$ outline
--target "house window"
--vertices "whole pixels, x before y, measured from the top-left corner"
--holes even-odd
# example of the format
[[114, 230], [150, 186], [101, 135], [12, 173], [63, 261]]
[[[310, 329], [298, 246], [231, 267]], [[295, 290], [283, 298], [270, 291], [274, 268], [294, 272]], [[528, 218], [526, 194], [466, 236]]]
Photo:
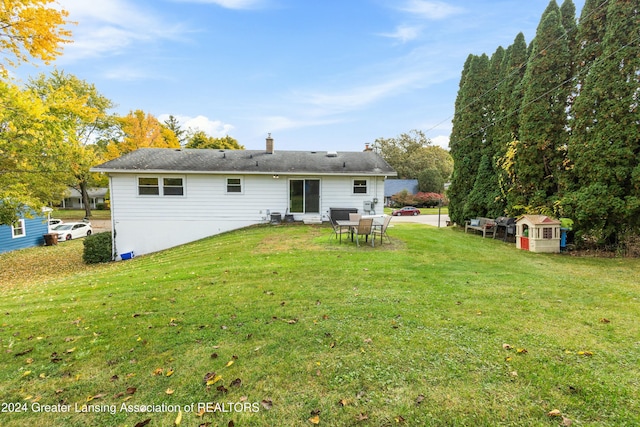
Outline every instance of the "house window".
[[184, 196], [183, 180], [182, 178], [163, 178], [163, 195], [168, 196]]
[[359, 180], [357, 179], [353, 181], [353, 193], [356, 194], [367, 194], [367, 180]]
[[12, 238], [16, 238], [23, 237], [26, 235], [26, 230], [25, 223], [24, 219], [18, 219], [12, 226]]
[[157, 177], [138, 177], [138, 195], [160, 195], [159, 186], [159, 181]]
[[184, 177], [138, 177], [138, 195], [143, 196], [184, 196]]
[[226, 191], [228, 193], [242, 193], [242, 179], [240, 178], [227, 178]]
[[553, 228], [549, 227], [544, 227], [543, 230], [543, 239], [552, 239], [553, 237]]

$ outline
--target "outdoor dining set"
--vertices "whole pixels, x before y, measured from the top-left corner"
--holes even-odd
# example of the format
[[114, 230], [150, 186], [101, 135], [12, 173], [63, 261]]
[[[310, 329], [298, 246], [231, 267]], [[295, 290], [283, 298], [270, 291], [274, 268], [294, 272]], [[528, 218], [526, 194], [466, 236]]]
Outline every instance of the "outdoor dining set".
[[332, 237], [338, 238], [341, 243], [343, 234], [348, 236], [353, 243], [354, 239], [359, 248], [361, 238], [364, 237], [366, 243], [370, 242], [373, 248], [375, 245], [376, 236], [380, 236], [381, 245], [385, 236], [390, 243], [390, 239], [386, 232], [392, 217], [388, 215], [368, 215], [364, 216], [357, 213], [349, 213], [349, 219], [338, 219], [330, 218], [334, 233]]

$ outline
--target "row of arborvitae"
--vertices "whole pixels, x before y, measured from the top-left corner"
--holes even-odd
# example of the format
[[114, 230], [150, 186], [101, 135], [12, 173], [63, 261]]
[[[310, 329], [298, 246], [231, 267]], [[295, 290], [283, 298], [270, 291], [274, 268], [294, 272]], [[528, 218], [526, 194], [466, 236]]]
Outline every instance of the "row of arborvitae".
[[449, 215], [456, 224], [473, 217], [515, 216], [526, 213], [539, 213], [572, 218], [578, 241], [613, 247], [629, 242], [640, 233], [640, 74], [640, 9], [636, 1], [620, 0], [586, 0], [578, 22], [573, 1], [565, 0], [560, 7], [552, 0], [543, 14], [534, 39], [528, 47], [522, 33], [518, 34], [513, 44], [506, 49], [499, 47], [493, 55], [470, 55], [465, 63], [456, 102], [450, 145], [455, 167], [448, 195], [450, 199]]
[[83, 243], [84, 247], [83, 254], [83, 261], [88, 264], [103, 263], [112, 261], [112, 237], [111, 232], [104, 232], [90, 235], [85, 238]]

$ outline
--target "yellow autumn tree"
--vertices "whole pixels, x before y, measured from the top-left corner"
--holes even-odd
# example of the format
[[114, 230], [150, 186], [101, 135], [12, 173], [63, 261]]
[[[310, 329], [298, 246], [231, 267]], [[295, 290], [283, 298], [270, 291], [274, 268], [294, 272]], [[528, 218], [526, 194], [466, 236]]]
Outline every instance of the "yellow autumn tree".
[[122, 131], [122, 136], [119, 140], [110, 142], [107, 146], [107, 158], [112, 159], [141, 148], [180, 148], [180, 144], [174, 132], [164, 125], [159, 122], [154, 116], [149, 113], [145, 114], [143, 110], [136, 110], [123, 117], [117, 119]]
[[54, 7], [56, 0], [0, 0], [0, 51], [2, 52], [4, 64], [0, 64], [0, 70], [4, 69], [5, 64], [13, 67], [24, 62], [29, 62], [33, 58], [41, 60], [48, 64], [62, 53], [61, 45], [70, 42], [71, 31], [66, 28], [68, 12], [62, 9]]

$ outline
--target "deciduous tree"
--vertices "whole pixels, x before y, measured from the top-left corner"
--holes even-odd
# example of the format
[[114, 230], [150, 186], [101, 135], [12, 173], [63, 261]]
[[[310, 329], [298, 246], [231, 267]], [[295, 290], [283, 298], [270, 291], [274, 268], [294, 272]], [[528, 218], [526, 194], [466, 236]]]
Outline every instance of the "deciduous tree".
[[145, 114], [142, 110], [131, 111], [126, 117], [119, 117], [116, 119], [121, 129], [121, 136], [116, 140], [111, 141], [106, 148], [106, 155], [108, 159], [113, 159], [125, 154], [141, 148], [180, 148], [180, 144], [174, 132], [158, 121], [154, 116], [149, 113]]
[[74, 179], [66, 183], [80, 192], [87, 217], [91, 216], [91, 207], [87, 192], [93, 176], [88, 170], [99, 162], [100, 152], [94, 144], [104, 133], [108, 133], [115, 124], [114, 118], [108, 114], [113, 105], [112, 101], [100, 94], [94, 85], [58, 70], [54, 70], [49, 77], [42, 74], [38, 78], [31, 79], [27, 87], [35, 93], [48, 107], [51, 117], [60, 127], [63, 133], [62, 142], [68, 145], [70, 168]]
[[227, 135], [227, 136], [219, 138], [212, 137], [208, 135], [203, 131], [194, 132], [185, 146], [185, 148], [206, 149], [221, 149], [240, 150], [244, 150], [244, 146], [240, 145], [237, 140]]
[[3, 0], [0, 4], [0, 49], [4, 54], [4, 60], [5, 64], [0, 64], [0, 69], [6, 65], [15, 66], [24, 62], [29, 62], [34, 58], [48, 63], [62, 54], [61, 46], [70, 41], [71, 32], [66, 28], [68, 12], [54, 6], [56, 0]]

